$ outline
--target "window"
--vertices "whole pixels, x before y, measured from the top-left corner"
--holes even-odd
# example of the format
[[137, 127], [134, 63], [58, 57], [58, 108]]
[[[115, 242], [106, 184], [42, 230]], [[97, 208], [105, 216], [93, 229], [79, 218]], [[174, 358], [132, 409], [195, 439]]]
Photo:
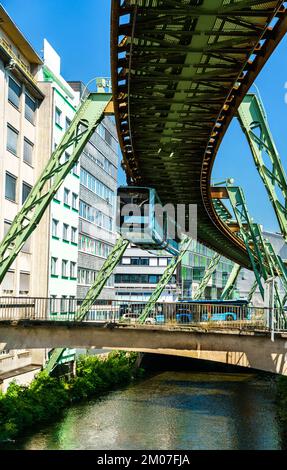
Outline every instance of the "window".
[[68, 276], [68, 261], [66, 260], [62, 260], [62, 277], [67, 278]]
[[16, 83], [17, 82], [10, 77], [9, 76], [9, 80], [8, 99], [10, 103], [11, 103], [18, 108], [19, 108], [20, 102], [21, 90], [21, 86]]
[[62, 111], [58, 108], [56, 106], [55, 115], [55, 122], [58, 126], [62, 127], [61, 125], [62, 115]]
[[103, 125], [101, 124], [99, 124], [96, 129], [97, 133], [104, 139], [105, 139], [105, 129]]
[[93, 192], [103, 199], [105, 199], [108, 203], [112, 205], [114, 193], [108, 187], [98, 180], [91, 174], [87, 171], [85, 169], [81, 168], [80, 176], [80, 180], [81, 184], [85, 186]]
[[17, 178], [9, 173], [6, 172], [5, 189], [5, 198], [14, 202], [16, 202], [16, 186]]
[[23, 181], [22, 188], [22, 204], [24, 204], [32, 189], [32, 188], [33, 187], [28, 184], [24, 182]]
[[159, 266], [167, 266], [167, 258], [159, 258]]
[[63, 224], [63, 240], [68, 241], [69, 241], [69, 237], [68, 239], [69, 233], [69, 225], [65, 224]]
[[24, 161], [25, 162], [31, 165], [32, 165], [33, 157], [33, 152], [34, 144], [29, 141], [28, 139], [24, 138], [24, 153], [23, 157]]
[[27, 94], [25, 94], [25, 118], [33, 124], [34, 124], [35, 118], [36, 106], [36, 102]]
[[72, 208], [76, 210], [78, 210], [78, 195], [74, 193], [72, 193]]
[[71, 124], [71, 120], [67, 117], [66, 116], [66, 121], [65, 130], [69, 130], [67, 129], [69, 128]]
[[58, 274], [58, 258], [52, 257], [51, 260], [51, 275], [53, 276], [57, 276]]
[[51, 295], [50, 304], [50, 313], [52, 314], [56, 314], [57, 312], [57, 296], [53, 295]]
[[76, 264], [75, 262], [71, 262], [70, 265], [70, 276], [72, 279], [76, 279]]
[[29, 294], [30, 286], [30, 274], [28, 273], [24, 273], [20, 272], [20, 289], [19, 291], [20, 295], [27, 295]]
[[77, 176], [79, 175], [79, 169], [78, 171], [79, 163], [78, 161], [74, 166], [72, 170], [72, 173]]
[[18, 131], [8, 124], [7, 129], [7, 150], [11, 152], [15, 155], [17, 156], [18, 140], [18, 135], [19, 135]]
[[63, 295], [61, 299], [61, 313], [67, 313], [68, 309], [68, 305], [69, 301], [68, 302], [67, 296], [65, 296]]
[[2, 282], [1, 287], [4, 294], [12, 294], [14, 291], [14, 281], [15, 275], [14, 271], [8, 271], [5, 276]]
[[69, 201], [70, 199], [70, 190], [69, 190], [66, 188], [64, 188], [64, 203], [65, 205], [70, 207]]
[[157, 266], [158, 264], [158, 259], [156, 258], [150, 258], [150, 264], [149, 262], [150, 266]]
[[54, 238], [58, 238], [58, 227], [59, 221], [55, 219], [52, 219], [52, 235]]
[[71, 227], [71, 242], [75, 244], [77, 244], [77, 228], [73, 227]]

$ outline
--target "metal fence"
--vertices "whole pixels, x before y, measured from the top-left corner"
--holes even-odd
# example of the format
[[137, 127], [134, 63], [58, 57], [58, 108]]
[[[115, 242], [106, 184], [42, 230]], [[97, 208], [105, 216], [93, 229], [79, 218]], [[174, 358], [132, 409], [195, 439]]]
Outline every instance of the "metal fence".
[[[236, 305], [188, 302], [158, 302], [145, 319], [144, 325], [154, 325], [166, 327], [171, 326], [180, 328], [199, 324], [206, 328], [239, 328], [269, 330], [276, 332], [287, 331], [287, 315], [284, 310], [252, 307], [246, 305], [240, 306]], [[56, 321], [75, 322], [83, 299], [49, 298], [0, 297], [0, 321], [17, 321], [22, 320], [37, 321]], [[139, 323], [139, 319], [148, 302], [118, 301], [111, 301], [99, 300], [91, 308], [83, 321], [88, 322], [108, 323], [112, 322], [124, 325], [135, 325]]]

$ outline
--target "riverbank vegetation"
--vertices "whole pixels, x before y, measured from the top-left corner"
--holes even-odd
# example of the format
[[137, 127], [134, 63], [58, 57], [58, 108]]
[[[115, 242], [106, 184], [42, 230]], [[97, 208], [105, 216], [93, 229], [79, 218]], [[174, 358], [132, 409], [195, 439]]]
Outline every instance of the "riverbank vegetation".
[[104, 359], [97, 356], [81, 356], [77, 362], [76, 376], [69, 381], [51, 377], [44, 371], [40, 372], [28, 388], [11, 382], [6, 394], [0, 394], [0, 443], [14, 439], [33, 426], [52, 422], [72, 403], [101, 395], [116, 388], [130, 383], [133, 379], [142, 375], [143, 369], [136, 369], [137, 353], [113, 352]]
[[282, 438], [282, 444], [284, 449], [287, 449], [287, 376], [280, 376], [277, 381], [277, 414], [280, 422]]

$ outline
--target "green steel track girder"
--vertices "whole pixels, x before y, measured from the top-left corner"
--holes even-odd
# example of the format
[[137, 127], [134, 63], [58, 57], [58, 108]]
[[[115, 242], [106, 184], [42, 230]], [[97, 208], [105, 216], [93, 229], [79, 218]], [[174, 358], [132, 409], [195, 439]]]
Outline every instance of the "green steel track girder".
[[202, 296], [203, 295], [205, 290], [212, 275], [219, 263], [221, 258], [220, 254], [215, 253], [210, 263], [206, 269], [203, 277], [197, 290], [193, 296], [194, 301], [195, 300], [199, 300]]
[[250, 303], [257, 288], [258, 284], [256, 279], [255, 279], [249, 292], [247, 298], [248, 303]]
[[[259, 96], [254, 94], [247, 94], [239, 108], [239, 120], [242, 128], [247, 138], [253, 157], [257, 169], [267, 191], [268, 195], [273, 207], [283, 236], [287, 243], [287, 178], [269, 126], [263, 104]], [[267, 156], [268, 164], [265, 163]]]
[[227, 186], [226, 188], [228, 193], [229, 199], [233, 209], [237, 221], [240, 228], [240, 235], [244, 242], [252, 265], [256, 280], [263, 300], [264, 300], [264, 289], [261, 278], [267, 279], [268, 275], [266, 267], [263, 261], [262, 255], [257, 244], [256, 236], [254, 232], [253, 223], [248, 211], [244, 195], [242, 189], [238, 187]]
[[120, 238], [117, 242], [112, 251], [104, 263], [98, 274], [94, 284], [90, 288], [78, 312], [76, 313], [75, 318], [76, 321], [82, 321], [100, 294], [110, 276], [122, 257], [129, 244], [129, 241], [122, 238]]
[[241, 266], [235, 263], [227, 281], [227, 282], [220, 297], [221, 300], [230, 300], [232, 297], [232, 293], [241, 270]]
[[180, 251], [178, 255], [173, 258], [171, 262], [167, 267], [164, 272], [157, 286], [151, 296], [147, 304], [138, 319], [139, 323], [144, 324], [146, 319], [153, 310], [157, 301], [164, 290], [166, 286], [170, 280], [173, 274], [189, 247], [193, 240], [187, 237], [181, 242]]
[[[99, 272], [96, 280], [88, 292], [86, 297], [83, 302], [78, 312], [76, 313], [75, 318], [76, 321], [82, 321], [85, 317], [94, 302], [100, 294], [106, 283], [125, 251], [129, 243], [126, 239], [120, 238], [107, 259]], [[65, 348], [57, 348], [53, 350], [53, 351], [44, 369], [50, 374], [56, 366], [65, 350]]]
[[45, 369], [48, 374], [50, 374], [56, 366], [61, 358], [66, 348], [57, 348], [53, 350], [49, 359], [45, 366]]
[[[264, 276], [264, 281], [266, 281], [269, 276], [275, 278], [278, 276], [277, 261], [277, 257], [270, 242], [267, 242], [263, 235], [261, 228], [258, 224], [253, 224], [253, 228], [257, 241], [257, 245], [262, 255], [263, 261], [268, 267], [268, 276], [266, 279]], [[274, 283], [274, 296], [275, 306], [278, 308], [283, 307], [278, 288], [277, 283]]]
[[[243, 192], [241, 188], [228, 186], [226, 187], [229, 197], [232, 206], [238, 223], [240, 228], [240, 235], [243, 239], [251, 261], [256, 279], [256, 283], [259, 287], [262, 298], [264, 301], [264, 288], [261, 280], [267, 281], [270, 276], [274, 278], [280, 276], [285, 290], [287, 287], [287, 281], [286, 270], [283, 262], [279, 256], [275, 252], [270, 242], [264, 238], [260, 225], [254, 223], [250, 217]], [[275, 305], [282, 308], [283, 304], [279, 294], [278, 288], [275, 282]]]
[[[76, 114], [69, 128], [65, 134], [60, 144], [52, 155], [45, 168], [13, 222], [9, 230], [0, 245], [0, 283], [2, 282], [5, 275], [26, 241], [36, 228], [48, 206], [63, 182], [65, 178], [78, 160], [88, 141], [93, 134], [97, 126], [103, 118], [105, 109], [111, 98], [110, 94], [91, 93], [82, 105]], [[65, 158], [65, 153], [68, 148], [71, 152], [70, 158], [66, 161]]]

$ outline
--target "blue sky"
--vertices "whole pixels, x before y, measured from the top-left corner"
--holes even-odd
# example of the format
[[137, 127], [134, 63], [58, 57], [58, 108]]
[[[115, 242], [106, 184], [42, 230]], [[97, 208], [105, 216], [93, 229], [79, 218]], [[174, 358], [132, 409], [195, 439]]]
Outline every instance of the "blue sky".
[[[99, 76], [110, 76], [109, 34], [110, 20], [110, 0], [2, 0], [3, 5], [21, 30], [40, 55], [43, 44], [43, 37], [47, 39], [62, 57], [62, 74], [66, 80], [81, 80], [86, 83], [93, 78]], [[238, 185], [243, 187], [248, 204], [249, 210], [255, 221], [263, 224], [265, 229], [278, 231], [278, 225], [264, 187], [257, 173], [250, 151], [243, 134], [235, 119], [229, 129], [218, 154], [214, 168], [213, 178], [220, 181], [228, 177], [233, 177]], [[281, 43], [256, 81], [265, 105], [271, 129], [285, 169], [287, 169], [287, 105], [284, 100], [287, 91], [284, 87], [287, 80], [287, 36]]]

